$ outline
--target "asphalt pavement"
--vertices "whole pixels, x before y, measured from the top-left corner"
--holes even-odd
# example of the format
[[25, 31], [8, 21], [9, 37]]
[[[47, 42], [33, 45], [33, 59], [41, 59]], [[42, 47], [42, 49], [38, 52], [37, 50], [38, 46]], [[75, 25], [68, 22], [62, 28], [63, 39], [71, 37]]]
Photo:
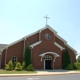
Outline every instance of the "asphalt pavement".
[[47, 76], [32, 76], [20, 77], [0, 77], [0, 80], [80, 80], [80, 74], [68, 74], [66, 75], [59, 75]]

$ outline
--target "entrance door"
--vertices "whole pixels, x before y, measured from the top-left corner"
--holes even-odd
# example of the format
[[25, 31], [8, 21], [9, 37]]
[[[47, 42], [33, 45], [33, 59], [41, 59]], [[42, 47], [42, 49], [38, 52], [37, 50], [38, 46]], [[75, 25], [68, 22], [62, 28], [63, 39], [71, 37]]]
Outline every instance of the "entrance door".
[[51, 60], [45, 60], [45, 69], [51, 69]]

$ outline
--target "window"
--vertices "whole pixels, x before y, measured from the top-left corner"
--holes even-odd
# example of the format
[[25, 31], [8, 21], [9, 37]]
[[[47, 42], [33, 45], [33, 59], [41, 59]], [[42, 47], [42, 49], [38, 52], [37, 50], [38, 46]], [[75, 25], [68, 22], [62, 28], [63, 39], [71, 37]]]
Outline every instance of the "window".
[[15, 63], [13, 62], [17, 62], [17, 57], [15, 56], [12, 57], [12, 62]]
[[48, 40], [51, 38], [50, 34], [45, 34], [45, 38]]
[[52, 60], [52, 57], [48, 55], [47, 55], [43, 58], [46, 60]]

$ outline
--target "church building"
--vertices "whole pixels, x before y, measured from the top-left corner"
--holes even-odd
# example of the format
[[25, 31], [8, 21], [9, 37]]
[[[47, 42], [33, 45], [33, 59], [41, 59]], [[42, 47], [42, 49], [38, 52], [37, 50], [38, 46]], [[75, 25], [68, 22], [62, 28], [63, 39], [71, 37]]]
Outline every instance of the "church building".
[[4, 47], [0, 49], [0, 68], [4, 68], [5, 66], [10, 60], [15, 61], [21, 62], [23, 61], [23, 57], [26, 45], [27, 45], [28, 42], [30, 46], [29, 46], [31, 50], [31, 55], [32, 65], [33, 65], [35, 69], [62, 69], [62, 55], [63, 51], [67, 48], [70, 54], [71, 59], [72, 63], [75, 63], [76, 61], [76, 54], [77, 54], [76, 50], [75, 50], [67, 44], [67, 41], [60, 37], [55, 30], [48, 25], [45, 26], [45, 27], [31, 34], [26, 36], [19, 40], [8, 45], [7, 45]]

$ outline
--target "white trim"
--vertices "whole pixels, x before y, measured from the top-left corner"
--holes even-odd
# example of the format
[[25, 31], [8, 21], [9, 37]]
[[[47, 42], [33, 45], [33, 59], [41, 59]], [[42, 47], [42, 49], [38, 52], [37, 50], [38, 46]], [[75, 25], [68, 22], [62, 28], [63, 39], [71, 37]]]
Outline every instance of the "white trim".
[[41, 39], [41, 31], [39, 29], [39, 42]]
[[44, 56], [45, 60], [52, 60], [52, 56], [48, 55]]
[[54, 46], [55, 45], [61, 49], [61, 51], [65, 49], [66, 48], [64, 48], [56, 42], [54, 42]]
[[[46, 52], [39, 55], [41, 58], [41, 62], [42, 60], [42, 58], [47, 54], [52, 54], [54, 57], [53, 61], [52, 59], [53, 65], [52, 64], [53, 68], [54, 70], [54, 63], [57, 57], [59, 57], [61, 56], [56, 53], [52, 52]], [[45, 59], [43, 59], [43, 68], [45, 71]]]
[[1, 67], [1, 55], [0, 57], [0, 69]]
[[[19, 41], [23, 41], [23, 38], [25, 38], [25, 39], [36, 34], [36, 33], [40, 33], [37, 31], [35, 32], [22, 38], [6, 46], [9, 47], [15, 44], [21, 42]], [[2, 48], [1, 50], [5, 49], [6, 48]]]
[[0, 62], [0, 67], [1, 69], [2, 57], [2, 50], [0, 50], [0, 57], [1, 55]]
[[31, 50], [31, 62], [32, 60], [32, 48], [30, 48]]
[[48, 25], [47, 24], [44, 28], [40, 29], [42, 31], [48, 28], [50, 30], [55, 34], [57, 33], [55, 30]]
[[53, 64], [53, 70], [54, 68], [54, 60], [52, 60]]
[[74, 51], [75, 55], [77, 55], [77, 51], [67, 44], [64, 44], [73, 51]]
[[12, 61], [12, 57], [16, 57], [16, 63], [17, 61], [17, 56], [12, 56], [11, 59]]
[[5, 58], [5, 64], [6, 66], [7, 54], [7, 49], [6, 47]]
[[23, 55], [24, 57], [25, 49], [25, 44], [26, 38], [23, 38], [24, 42], [23, 45], [24, 43], [23, 50]]
[[46, 55], [47, 54], [51, 54], [55, 57], [59, 57], [61, 56], [54, 52], [46, 52], [41, 54], [38, 56], [42, 57]]
[[64, 44], [68, 42], [65, 40], [57, 34], [55, 34], [56, 37], [60, 39], [60, 40], [64, 42]]
[[[44, 28], [40, 29], [37, 31], [29, 35], [23, 37], [26, 38], [27, 38], [36, 34], [37, 33], [38, 33], [48, 28], [50, 30], [54, 33], [54, 35], [64, 42], [65, 46], [67, 42], [67, 41], [60, 37], [55, 30], [48, 25], [47, 24]], [[21, 38], [21, 39], [12, 43], [7, 46], [8, 47], [9, 47], [23, 40], [23, 38]], [[4, 48], [0, 49], [0, 50], [4, 50], [6, 48]], [[72, 49], [75, 53], [76, 54], [78, 53]]]
[[45, 71], [45, 60], [44, 58], [44, 63], [43, 68]]
[[41, 43], [43, 41], [38, 41], [38, 42], [31, 44], [30, 47], [32, 48], [37, 45]]
[[1, 69], [2, 57], [2, 53], [1, 56], [0, 67]]

